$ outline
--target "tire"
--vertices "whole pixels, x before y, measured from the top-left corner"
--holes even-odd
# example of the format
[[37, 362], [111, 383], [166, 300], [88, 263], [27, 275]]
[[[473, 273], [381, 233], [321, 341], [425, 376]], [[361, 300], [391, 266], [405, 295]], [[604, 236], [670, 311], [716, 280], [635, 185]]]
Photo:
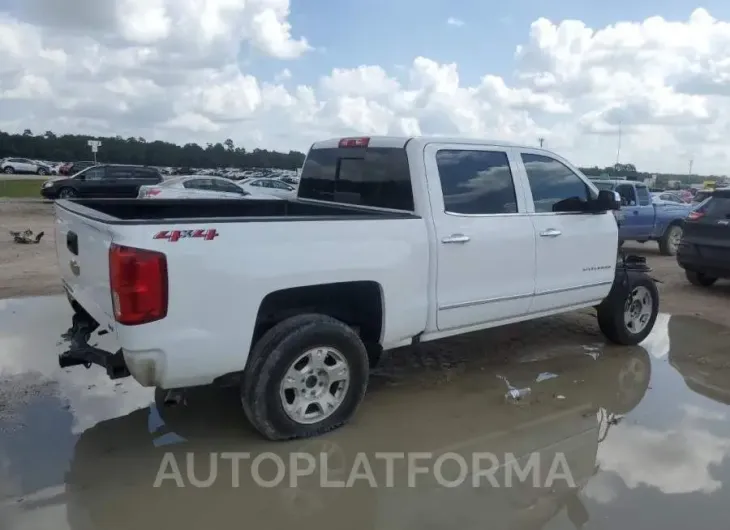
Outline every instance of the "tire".
[[704, 287], [710, 287], [716, 282], [718, 278], [705, 275], [705, 274], [693, 271], [685, 270], [685, 274], [688, 280], [692, 285]]
[[[602, 303], [599, 307], [597, 316], [599, 327], [608, 340], [614, 343], [622, 345], [636, 345], [643, 341], [652, 330], [658, 314], [659, 300], [658, 292], [655, 282], [649, 277], [643, 274], [634, 274], [627, 288], [615, 283], [612, 292]], [[630, 307], [630, 305], [638, 302], [641, 307], [641, 314], [646, 316], [642, 328], [633, 321], [633, 327], [626, 322], [625, 313], [631, 309], [636, 310], [636, 306]], [[650, 311], [647, 315], [643, 310]]]
[[11, 174], [15, 173], [15, 171], [13, 167], [11, 166], [6, 166], [3, 170], [4, 173], [7, 174]]
[[78, 196], [77, 192], [73, 188], [65, 187], [59, 190], [58, 194], [58, 198], [63, 199], [69, 199], [74, 198]]
[[48, 171], [42, 168], [40, 168], [37, 170], [37, 174], [40, 175], [48, 175]]
[[669, 226], [665, 232], [659, 240], [659, 249], [661, 254], [665, 256], [675, 256], [683, 233], [683, 229], [681, 225], [678, 224], [674, 224]]
[[[270, 440], [283, 440], [313, 437], [335, 429], [349, 421], [356, 411], [365, 394], [369, 378], [368, 353], [361, 339], [349, 326], [329, 316], [318, 314], [302, 314], [282, 321], [266, 332], [252, 349], [244, 375], [241, 391], [241, 402], [248, 420], [259, 433]], [[310, 350], [315, 352], [330, 349], [319, 363], [323, 368], [327, 360], [339, 357], [338, 361], [344, 363], [350, 379], [345, 386], [334, 382], [314, 382], [312, 378], [317, 376], [303, 374], [300, 381], [293, 383], [300, 390], [283, 389], [283, 383], [287, 372]], [[341, 395], [333, 411], [325, 412], [323, 406], [310, 403], [304, 410], [305, 415], [313, 404], [322, 412], [320, 420], [306, 421], [293, 418], [285, 408], [285, 403], [300, 391], [304, 392], [311, 388], [313, 393], [320, 387], [323, 396], [330, 392], [332, 388], [338, 387]], [[313, 354], [304, 359], [312, 362], [312, 366], [316, 366]]]

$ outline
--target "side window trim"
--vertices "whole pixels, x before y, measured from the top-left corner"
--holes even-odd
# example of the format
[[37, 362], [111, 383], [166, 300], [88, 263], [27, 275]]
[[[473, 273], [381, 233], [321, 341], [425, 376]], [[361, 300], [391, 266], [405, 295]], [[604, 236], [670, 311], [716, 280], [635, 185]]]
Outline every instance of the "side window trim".
[[572, 164], [558, 155], [537, 149], [514, 147], [515, 166], [519, 168], [520, 175], [523, 182], [525, 197], [525, 201], [527, 205], [527, 210], [530, 215], [539, 215], [543, 216], [550, 215], [587, 215], [583, 212], [536, 212], [530, 183], [526, 167], [523, 160], [522, 155], [527, 154], [537, 156], [542, 156], [556, 161], [560, 163], [586, 185], [586, 187], [594, 193], [598, 194], [598, 188]]

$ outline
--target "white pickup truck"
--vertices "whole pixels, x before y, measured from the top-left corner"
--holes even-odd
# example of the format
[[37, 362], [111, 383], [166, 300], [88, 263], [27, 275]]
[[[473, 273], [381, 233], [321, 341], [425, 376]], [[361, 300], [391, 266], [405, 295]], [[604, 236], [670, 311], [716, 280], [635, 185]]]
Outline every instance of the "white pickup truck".
[[[365, 394], [369, 371], [385, 350], [573, 310], [596, 307], [599, 327], [612, 342], [633, 346], [650, 333], [658, 312], [658, 292], [641, 260], [619, 256], [617, 223], [613, 213], [621, 204], [614, 191], [599, 191], [569, 162], [548, 151], [496, 142], [440, 138], [373, 137], [337, 139], [315, 143], [306, 157], [296, 200], [61, 200], [56, 203], [55, 237], [62, 279], [75, 313], [69, 333], [70, 347], [60, 358], [61, 366], [100, 364], [113, 378], [131, 375], [142, 385], [170, 389], [232, 381], [240, 384], [243, 408], [248, 419], [268, 439], [311, 437], [342, 425], [352, 417]], [[113, 332], [121, 348], [113, 354], [88, 344], [93, 331]]]

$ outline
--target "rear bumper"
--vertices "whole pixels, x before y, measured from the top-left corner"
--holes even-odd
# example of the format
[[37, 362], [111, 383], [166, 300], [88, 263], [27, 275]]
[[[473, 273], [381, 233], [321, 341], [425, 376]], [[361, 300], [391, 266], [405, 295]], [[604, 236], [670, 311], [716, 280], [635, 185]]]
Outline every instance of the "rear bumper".
[[682, 242], [678, 248], [677, 255], [677, 261], [680, 267], [686, 270], [699, 273], [718, 278], [730, 278], [730, 259], [721, 259], [707, 257], [709, 248], [686, 242]]
[[[91, 346], [89, 340], [92, 334], [99, 328], [99, 324], [69, 295], [69, 300], [75, 312], [72, 321], [72, 325], [63, 336], [69, 343], [69, 348], [59, 356], [59, 366], [63, 368], [83, 365], [88, 368], [92, 365], [97, 365], [105, 370], [110, 379], [117, 379], [131, 376], [143, 386], [152, 387], [161, 387], [164, 363], [161, 351], [126, 353], [121, 347], [117, 352], [112, 352]], [[100, 334], [106, 333], [103, 329]]]

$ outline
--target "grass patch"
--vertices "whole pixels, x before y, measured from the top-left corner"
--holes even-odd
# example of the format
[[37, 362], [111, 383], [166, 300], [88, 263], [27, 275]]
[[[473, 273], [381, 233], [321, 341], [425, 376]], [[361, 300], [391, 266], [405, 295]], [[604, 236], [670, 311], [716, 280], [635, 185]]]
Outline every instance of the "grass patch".
[[41, 198], [40, 192], [41, 186], [47, 179], [14, 179], [12, 180], [0, 180], [0, 198]]

